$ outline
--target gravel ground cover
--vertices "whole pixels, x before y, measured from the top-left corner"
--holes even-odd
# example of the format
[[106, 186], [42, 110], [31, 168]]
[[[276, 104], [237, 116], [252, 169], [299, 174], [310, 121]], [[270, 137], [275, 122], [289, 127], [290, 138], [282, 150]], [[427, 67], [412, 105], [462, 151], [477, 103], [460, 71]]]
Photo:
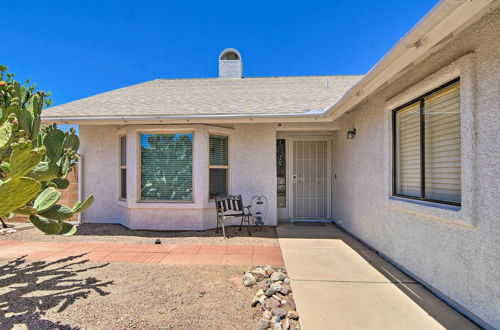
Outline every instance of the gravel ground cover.
[[250, 269], [243, 275], [242, 279], [245, 286], [258, 288], [251, 304], [251, 306], [262, 312], [262, 318], [257, 322], [256, 330], [278, 329], [281, 330], [300, 330], [299, 316], [293, 296], [289, 278], [285, 267], [273, 267], [268, 265], [263, 267], [259, 266]]
[[248, 305], [254, 294], [253, 290], [242, 285], [241, 275], [247, 266], [169, 266], [125, 263], [96, 263], [70, 257], [53, 261], [0, 260], [0, 329], [18, 328], [23, 329], [207, 329], [253, 329], [261, 316]]
[[252, 236], [249, 236], [246, 227], [240, 232], [237, 226], [226, 227], [226, 233], [230, 239], [223, 239], [221, 231], [217, 234], [215, 230], [199, 231], [156, 231], [130, 230], [118, 224], [82, 224], [78, 226], [78, 232], [73, 237], [66, 237], [54, 235], [46, 235], [35, 229], [22, 230], [4, 235], [0, 236], [0, 240], [4, 239], [11, 240], [36, 241], [61, 242], [61, 241], [97, 242], [130, 243], [153, 243], [155, 239], [160, 238], [163, 244], [198, 244], [221, 245], [266, 245], [279, 246], [275, 227], [257, 227], [252, 229]]

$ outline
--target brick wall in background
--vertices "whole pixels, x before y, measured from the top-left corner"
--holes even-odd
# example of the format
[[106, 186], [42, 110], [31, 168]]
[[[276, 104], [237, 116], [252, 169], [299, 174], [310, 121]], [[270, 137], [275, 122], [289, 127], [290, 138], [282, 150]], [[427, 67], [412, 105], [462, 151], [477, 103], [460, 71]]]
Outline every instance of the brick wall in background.
[[[68, 188], [64, 190], [62, 190], [62, 194], [58, 204], [62, 204], [71, 208], [75, 203], [78, 199], [78, 169], [76, 166], [68, 175], [67, 179], [69, 180], [70, 184]], [[20, 215], [12, 219], [8, 219], [7, 222], [29, 222], [28, 216]], [[74, 215], [70, 220], [75, 221], [78, 219], [78, 215]]]

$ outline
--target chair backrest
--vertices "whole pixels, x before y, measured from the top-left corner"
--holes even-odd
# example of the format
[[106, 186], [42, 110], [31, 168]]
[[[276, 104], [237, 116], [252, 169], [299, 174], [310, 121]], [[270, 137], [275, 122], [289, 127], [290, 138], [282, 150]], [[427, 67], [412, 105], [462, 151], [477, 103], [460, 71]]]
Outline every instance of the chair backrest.
[[215, 201], [216, 207], [218, 212], [222, 212], [223, 213], [230, 210], [233, 211], [243, 212], [243, 206], [242, 199], [241, 195], [226, 195], [228, 196], [216, 197], [215, 196]]

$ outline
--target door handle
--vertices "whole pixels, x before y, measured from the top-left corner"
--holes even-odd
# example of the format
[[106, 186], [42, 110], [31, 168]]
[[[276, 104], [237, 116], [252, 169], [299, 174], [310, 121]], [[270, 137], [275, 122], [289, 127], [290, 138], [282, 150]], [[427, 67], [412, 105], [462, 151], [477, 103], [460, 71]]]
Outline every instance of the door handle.
[[293, 175], [292, 178], [292, 183], [297, 183], [297, 175]]

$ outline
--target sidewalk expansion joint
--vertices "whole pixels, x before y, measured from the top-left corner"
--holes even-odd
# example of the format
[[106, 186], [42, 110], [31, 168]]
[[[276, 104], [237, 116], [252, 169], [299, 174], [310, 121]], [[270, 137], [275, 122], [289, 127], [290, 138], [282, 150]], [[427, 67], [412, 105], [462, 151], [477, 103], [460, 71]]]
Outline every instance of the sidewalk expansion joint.
[[336, 283], [352, 283], [373, 284], [415, 284], [418, 282], [414, 281], [383, 281], [385, 282], [379, 281], [362, 281], [340, 280], [332, 280], [310, 279], [297, 279], [291, 278], [289, 279], [293, 282], [315, 282]]

